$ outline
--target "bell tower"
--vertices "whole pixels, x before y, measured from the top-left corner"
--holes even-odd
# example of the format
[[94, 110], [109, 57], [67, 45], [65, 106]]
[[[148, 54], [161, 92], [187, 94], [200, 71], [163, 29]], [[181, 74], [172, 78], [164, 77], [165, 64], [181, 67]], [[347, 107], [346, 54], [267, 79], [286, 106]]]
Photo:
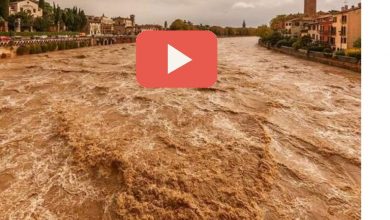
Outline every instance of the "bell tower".
[[304, 0], [304, 14], [307, 16], [315, 16], [317, 11], [317, 0]]

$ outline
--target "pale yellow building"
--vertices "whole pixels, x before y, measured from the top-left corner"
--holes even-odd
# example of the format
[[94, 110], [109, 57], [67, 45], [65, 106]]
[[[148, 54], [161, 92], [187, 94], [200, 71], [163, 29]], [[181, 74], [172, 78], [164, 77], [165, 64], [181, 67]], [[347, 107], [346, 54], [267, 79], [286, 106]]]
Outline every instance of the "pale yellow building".
[[114, 23], [115, 23], [113, 19], [105, 16], [106, 15], [103, 15], [100, 20], [101, 22], [101, 31], [103, 35], [110, 35], [114, 33]]
[[338, 50], [344, 50], [353, 48], [353, 43], [361, 37], [361, 4], [359, 3], [357, 7], [353, 6], [349, 9], [348, 6], [344, 6], [341, 11], [333, 16], [332, 34], [331, 40], [333, 49]]
[[32, 0], [22, 0], [18, 1], [12, 2], [9, 4], [9, 14], [11, 15], [16, 14], [20, 12], [25, 12], [28, 14], [29, 14], [35, 18], [44, 16], [43, 15], [43, 10], [40, 8], [39, 7], [37, 2]]
[[284, 36], [289, 37], [291, 37], [292, 33], [291, 28], [292, 30], [292, 21], [290, 20], [284, 23]]

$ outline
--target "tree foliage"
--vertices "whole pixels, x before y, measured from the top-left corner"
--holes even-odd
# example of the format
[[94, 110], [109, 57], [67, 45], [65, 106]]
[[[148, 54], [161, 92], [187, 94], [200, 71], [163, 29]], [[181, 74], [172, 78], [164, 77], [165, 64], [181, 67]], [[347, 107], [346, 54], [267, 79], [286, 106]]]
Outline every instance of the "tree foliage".
[[81, 10], [76, 7], [72, 8], [73, 9], [68, 8], [64, 9], [61, 13], [61, 18], [60, 22], [63, 22], [69, 31], [80, 31], [84, 28], [87, 23], [87, 19], [85, 14], [83, 10]]
[[260, 38], [264, 39], [270, 36], [273, 32], [273, 30], [269, 27], [265, 25], [261, 25], [263, 26], [259, 26], [257, 30], [257, 34]]
[[14, 14], [8, 17], [9, 27], [10, 25], [11, 29], [15, 29], [16, 27], [17, 19], [21, 19], [21, 26], [22, 30], [25, 29], [29, 29], [33, 26], [34, 20], [33, 16], [25, 12], [21, 12]]
[[176, 19], [170, 26], [170, 30], [191, 30], [194, 28], [189, 24], [192, 24], [180, 19]]
[[361, 48], [361, 38], [359, 38], [353, 43], [353, 47], [356, 48]]
[[203, 24], [195, 25], [191, 22], [180, 19], [177, 19], [170, 25], [169, 29], [172, 30], [207, 30], [213, 32], [215, 35], [220, 36], [259, 36], [260, 31], [259, 30], [260, 26], [259, 28], [248, 28], [245, 24], [245, 28], [241, 27], [226, 27], [205, 25]]
[[[32, 27], [37, 31], [45, 32], [50, 31], [52, 27], [56, 27], [55, 30], [59, 27], [66, 27], [66, 30], [73, 31], [82, 31], [87, 23], [87, 18], [83, 10], [76, 7], [70, 8], [61, 9], [61, 7], [55, 4], [51, 5], [43, 0], [39, 0], [38, 4], [43, 11], [43, 17], [34, 18], [29, 14], [22, 12], [9, 16], [7, 20], [11, 29], [15, 29], [16, 19], [20, 18], [22, 30], [28, 30]], [[4, 0], [0, 0], [0, 8], [2, 8], [2, 5], [9, 1]]]
[[38, 4], [39, 8], [44, 9], [45, 7], [45, 0], [39, 0]]
[[0, 17], [5, 18], [3, 19], [7, 19], [9, 15], [9, 0], [0, 0]]

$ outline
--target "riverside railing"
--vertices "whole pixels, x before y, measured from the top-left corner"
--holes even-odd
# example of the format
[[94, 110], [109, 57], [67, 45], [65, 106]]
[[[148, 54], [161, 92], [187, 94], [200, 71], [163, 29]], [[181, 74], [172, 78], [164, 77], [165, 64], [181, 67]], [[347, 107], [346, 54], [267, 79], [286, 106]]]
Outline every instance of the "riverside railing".
[[78, 37], [60, 38], [56, 38], [34, 39], [13, 39], [6, 41], [0, 41], [0, 47], [1, 47], [24, 46], [36, 44], [42, 44], [53, 43], [74, 41], [79, 42], [91, 42], [91, 45], [103, 45], [119, 43], [131, 43], [135, 41], [135, 36], [99, 36], [97, 37]]

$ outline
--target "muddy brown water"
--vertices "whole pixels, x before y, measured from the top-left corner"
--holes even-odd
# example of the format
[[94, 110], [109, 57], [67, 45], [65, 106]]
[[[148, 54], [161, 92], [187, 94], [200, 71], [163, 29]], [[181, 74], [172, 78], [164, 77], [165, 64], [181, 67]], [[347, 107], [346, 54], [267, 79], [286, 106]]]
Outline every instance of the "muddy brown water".
[[135, 77], [135, 44], [87, 48], [0, 60], [0, 219], [360, 219], [360, 132], [361, 80], [358, 74], [337, 68], [307, 61], [269, 51], [256, 45], [257, 38], [219, 38], [219, 80], [211, 89], [143, 89], [137, 83]]

